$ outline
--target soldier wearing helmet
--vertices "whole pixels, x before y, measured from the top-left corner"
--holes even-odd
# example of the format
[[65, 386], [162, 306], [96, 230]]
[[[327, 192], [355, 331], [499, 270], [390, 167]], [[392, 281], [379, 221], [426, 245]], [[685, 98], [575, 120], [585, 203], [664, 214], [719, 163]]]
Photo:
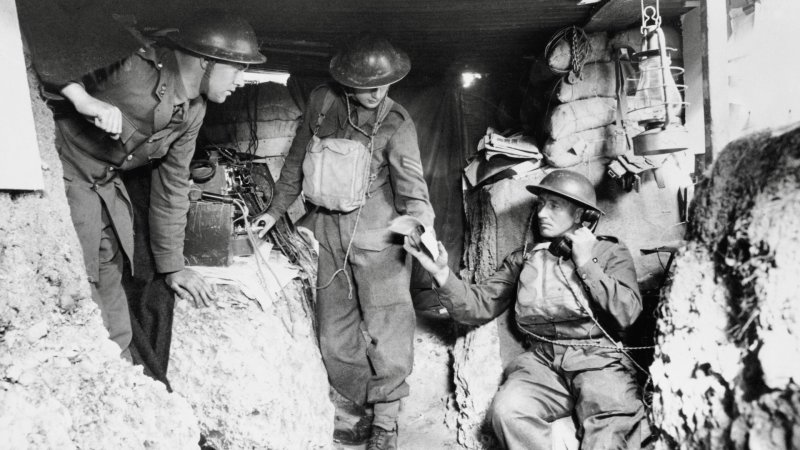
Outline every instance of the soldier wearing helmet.
[[94, 300], [99, 306], [111, 339], [120, 346], [125, 357], [129, 357], [128, 347], [131, 339], [131, 327], [126, 296], [121, 284], [124, 257], [133, 260], [133, 206], [118, 173], [152, 164], [149, 209], [149, 224], [151, 247], [157, 272], [165, 274], [167, 282], [181, 297], [191, 297], [198, 306], [211, 299], [211, 287], [196, 273], [184, 268], [183, 245], [186, 216], [188, 208], [189, 164], [195, 149], [195, 141], [206, 110], [206, 100], [221, 103], [236, 89], [243, 85], [243, 71], [249, 64], [265, 62], [266, 58], [259, 53], [254, 31], [244, 20], [225, 12], [205, 10], [191, 15], [175, 34], [170, 35], [172, 46], [146, 46], [122, 61], [75, 81], [68, 82], [59, 90], [72, 106], [56, 115], [56, 142], [64, 170], [65, 187], [73, 221], [81, 244]]
[[[422, 170], [415, 126], [407, 111], [387, 95], [389, 87], [406, 76], [410, 69], [409, 57], [384, 39], [368, 34], [362, 34], [348, 43], [330, 62], [330, 73], [337, 83], [320, 86], [311, 93], [305, 115], [285, 161], [271, 206], [259, 220], [262, 235], [280, 218], [302, 190], [312, 207], [302, 222], [314, 232], [320, 243], [317, 310], [321, 351], [331, 384], [344, 396], [357, 404], [373, 406], [374, 420], [368, 413], [351, 429], [336, 429], [334, 438], [341, 442], [353, 444], [365, 441], [371, 434], [369, 449], [396, 448], [398, 413], [401, 399], [410, 393], [406, 378], [412, 371], [415, 316], [409, 290], [410, 266], [402, 246], [388, 229], [391, 219], [404, 214], [415, 216], [430, 230], [433, 226], [434, 216]], [[336, 155], [365, 152], [368, 170], [358, 175], [358, 166], [349, 166]], [[365, 191], [346, 202], [333, 201], [336, 192], [355, 184], [364, 184]], [[344, 151], [331, 150], [326, 163], [315, 162], [330, 149], [348, 149]]]
[[633, 260], [626, 247], [613, 237], [595, 235], [591, 229], [600, 217], [593, 185], [583, 175], [567, 170], [556, 170], [544, 177], [540, 183], [526, 188], [538, 197], [534, 211], [536, 241], [511, 253], [493, 275], [480, 284], [469, 284], [459, 279], [449, 270], [443, 245], [439, 244], [440, 257], [435, 261], [421, 252], [407, 238], [405, 247], [434, 278], [439, 299], [456, 321], [481, 325], [513, 307], [515, 324], [526, 340], [526, 350], [505, 368], [505, 381], [494, 397], [489, 413], [495, 433], [505, 447], [511, 449], [548, 449], [552, 447], [550, 423], [559, 418], [572, 416], [577, 419], [581, 448], [639, 449], [650, 433], [633, 371], [634, 362], [618, 347], [619, 333], [636, 320], [642, 307]]

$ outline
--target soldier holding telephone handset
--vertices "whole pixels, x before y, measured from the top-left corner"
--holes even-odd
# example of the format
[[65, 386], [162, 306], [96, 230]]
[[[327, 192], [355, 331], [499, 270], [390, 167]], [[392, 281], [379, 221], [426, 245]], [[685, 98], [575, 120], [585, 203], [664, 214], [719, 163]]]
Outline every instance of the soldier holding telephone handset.
[[642, 307], [633, 260], [627, 248], [615, 238], [595, 235], [593, 231], [602, 213], [597, 207], [594, 186], [583, 175], [567, 170], [556, 170], [544, 177], [540, 183], [526, 188], [539, 197], [534, 210], [536, 242], [526, 245], [509, 255], [495, 273], [481, 284], [467, 284], [449, 270], [445, 248], [439, 243], [439, 256], [435, 261], [406, 238], [405, 247], [433, 277], [439, 300], [456, 321], [481, 325], [513, 306], [516, 325], [527, 338], [527, 350], [508, 365], [504, 383], [495, 396], [489, 414], [495, 433], [504, 447], [512, 449], [551, 449], [550, 422], [573, 414], [577, 419], [581, 448], [615, 448], [638, 449], [650, 434], [631, 362], [621, 348], [617, 334], [637, 320]]

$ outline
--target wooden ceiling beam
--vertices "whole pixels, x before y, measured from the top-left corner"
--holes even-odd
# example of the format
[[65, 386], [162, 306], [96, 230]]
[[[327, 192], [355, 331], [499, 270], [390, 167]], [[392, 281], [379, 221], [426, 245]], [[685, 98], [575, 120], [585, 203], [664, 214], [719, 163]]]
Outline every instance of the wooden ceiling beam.
[[586, 32], [607, 31], [614, 31], [629, 28], [636, 23], [641, 22], [641, 4], [640, 0], [608, 0], [594, 11], [589, 19], [583, 27]]
[[[606, 31], [616, 31], [640, 25], [641, 19], [641, 0], [609, 0], [594, 9], [590, 17], [583, 26], [587, 32]], [[661, 15], [667, 20], [679, 17], [693, 8], [700, 6], [703, 2], [696, 0], [658, 0]], [[645, 6], [656, 6], [657, 0], [644, 0]]]

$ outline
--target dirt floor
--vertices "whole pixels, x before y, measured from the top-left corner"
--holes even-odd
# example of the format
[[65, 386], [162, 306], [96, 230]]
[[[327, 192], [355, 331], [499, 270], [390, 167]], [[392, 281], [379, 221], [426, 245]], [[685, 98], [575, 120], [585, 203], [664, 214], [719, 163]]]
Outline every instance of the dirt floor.
[[[415, 343], [415, 359], [414, 370], [408, 380], [411, 387], [411, 393], [402, 404], [399, 420], [399, 436], [398, 443], [400, 448], [410, 450], [440, 449], [444, 450], [461, 448], [456, 442], [455, 413], [452, 404], [452, 381], [450, 349], [455, 340], [451, 323], [448, 319], [439, 318], [434, 313], [418, 313]], [[347, 401], [334, 393], [334, 402], [337, 406], [337, 421], [353, 424], [357, 419]], [[350, 446], [336, 443], [334, 448], [338, 450], [357, 450], [366, 449], [366, 444], [358, 446]]]

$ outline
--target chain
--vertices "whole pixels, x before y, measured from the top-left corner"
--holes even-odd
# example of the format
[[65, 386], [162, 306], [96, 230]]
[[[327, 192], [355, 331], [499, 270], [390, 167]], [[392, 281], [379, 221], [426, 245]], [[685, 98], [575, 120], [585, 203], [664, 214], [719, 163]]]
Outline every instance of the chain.
[[[643, 350], [656, 348], [653, 346], [626, 347], [621, 342], [616, 342], [602, 326], [595, 317], [594, 314], [589, 313], [590, 317], [598, 328], [610, 342], [615, 343], [613, 346], [593, 342], [577, 341], [558, 341], [543, 337], [529, 331], [518, 325], [518, 329], [537, 340], [554, 345], [569, 347], [574, 347], [583, 348], [590, 347], [608, 349], [620, 352], [631, 361], [632, 364], [647, 377], [644, 383], [641, 387], [643, 397], [648, 388], [652, 383], [652, 377], [647, 370], [642, 367], [628, 352], [631, 350]], [[585, 309], [568, 278], [567, 277], [561, 264], [561, 258], [558, 258], [557, 265], [572, 295], [581, 310]], [[652, 407], [646, 402], [644, 402], [646, 407]]]
[[567, 70], [550, 67], [551, 71], [559, 75], [568, 74], [567, 81], [571, 84], [581, 79], [582, 70], [592, 50], [591, 42], [583, 29], [575, 26], [570, 26], [562, 29], [555, 33], [548, 43], [545, 48], [545, 57], [548, 62], [550, 59], [550, 54], [555, 50], [556, 44], [562, 40], [566, 40], [570, 48], [570, 68]]

